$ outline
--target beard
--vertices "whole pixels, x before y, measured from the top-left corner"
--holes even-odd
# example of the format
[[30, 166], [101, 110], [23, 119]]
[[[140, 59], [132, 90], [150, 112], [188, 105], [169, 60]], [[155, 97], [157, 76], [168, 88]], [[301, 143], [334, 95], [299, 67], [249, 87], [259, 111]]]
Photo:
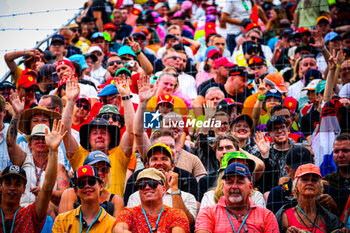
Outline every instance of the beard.
[[[237, 190], [233, 190], [229, 192], [228, 200], [232, 203], [239, 203], [243, 201], [243, 197], [241, 192], [240, 191], [236, 189]], [[239, 196], [237, 195], [238, 193], [239, 195]]]

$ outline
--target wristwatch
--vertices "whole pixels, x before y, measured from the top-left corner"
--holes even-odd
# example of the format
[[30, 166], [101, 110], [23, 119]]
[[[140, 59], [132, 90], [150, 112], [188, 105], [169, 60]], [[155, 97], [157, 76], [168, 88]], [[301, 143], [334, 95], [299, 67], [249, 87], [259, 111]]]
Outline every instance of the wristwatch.
[[179, 188], [178, 190], [170, 193], [172, 195], [181, 195], [181, 191]]

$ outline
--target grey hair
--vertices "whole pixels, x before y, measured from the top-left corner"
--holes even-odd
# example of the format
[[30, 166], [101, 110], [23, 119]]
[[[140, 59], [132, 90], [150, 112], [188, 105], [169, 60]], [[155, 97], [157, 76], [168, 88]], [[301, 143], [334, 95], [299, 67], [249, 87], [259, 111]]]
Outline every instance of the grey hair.
[[213, 86], [213, 87], [208, 88], [205, 94], [205, 98], [209, 92], [216, 90], [220, 91], [223, 95], [224, 94], [222, 90], [218, 87], [217, 86]]

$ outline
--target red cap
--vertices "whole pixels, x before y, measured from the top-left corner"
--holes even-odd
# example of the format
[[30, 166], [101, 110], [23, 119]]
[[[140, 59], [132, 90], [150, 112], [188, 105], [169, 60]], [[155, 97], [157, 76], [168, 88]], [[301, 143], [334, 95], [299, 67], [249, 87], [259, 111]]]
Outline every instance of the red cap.
[[57, 89], [58, 91], [60, 87], [67, 82], [68, 78], [69, 77], [64, 77], [66, 78], [61, 79], [58, 84]]
[[106, 23], [103, 28], [103, 31], [107, 29], [111, 29], [116, 30], [116, 26], [112, 23]]
[[249, 23], [246, 27], [245, 29], [246, 31], [247, 32], [254, 28], [256, 28], [260, 29], [261, 28], [257, 25], [259, 24], [253, 23]]
[[96, 168], [95, 170], [92, 166], [88, 165], [86, 165], [77, 169], [74, 176], [74, 181], [76, 182], [78, 179], [89, 176], [94, 177], [100, 180], [99, 174], [98, 173]]
[[31, 69], [27, 69], [23, 70], [17, 84], [17, 87], [21, 86], [25, 88], [28, 88], [32, 86], [37, 86], [36, 77], [37, 79], [38, 75], [37, 72]]
[[225, 57], [220, 57], [222, 58], [218, 58], [215, 62], [214, 67], [216, 69], [220, 66], [222, 65], [223, 66], [231, 68], [231, 67], [235, 66], [235, 64], [231, 62]]
[[215, 22], [206, 22], [205, 25], [204, 29], [205, 31], [205, 38], [209, 37], [207, 36], [211, 34], [216, 34], [216, 26]]
[[70, 66], [73, 70], [75, 73], [75, 68], [73, 64], [72, 64], [69, 60], [63, 59], [58, 62], [57, 63], [55, 67], [56, 70], [58, 66], [61, 65], [65, 64], [66, 65]]
[[105, 83], [98, 86], [98, 87], [102, 89], [106, 86], [110, 84], [113, 84], [114, 82], [114, 78], [112, 77], [108, 79]]
[[78, 100], [82, 100], [82, 99], [87, 101], [89, 104], [91, 108], [91, 99], [87, 96], [83, 94], [82, 94], [80, 95], [79, 95], [75, 101], [76, 103]]
[[274, 87], [275, 88], [280, 92], [283, 93], [288, 91], [288, 90], [285, 86], [284, 80], [283, 76], [277, 73], [269, 73], [264, 79], [267, 84]]
[[211, 58], [213, 55], [218, 54], [221, 56], [222, 56], [222, 52], [220, 50], [216, 49], [211, 49], [207, 54], [207, 58]]
[[304, 164], [298, 167], [298, 168], [295, 174], [295, 178], [298, 178], [307, 174], [315, 174], [319, 176], [322, 180], [322, 176], [320, 172], [320, 168], [317, 166], [311, 163], [307, 164]]
[[164, 95], [159, 95], [157, 98], [157, 105], [164, 102], [171, 103], [173, 106], [174, 104], [174, 98], [171, 96], [166, 94]]
[[302, 33], [307, 32], [312, 33], [309, 31], [311, 30], [305, 27], [301, 27], [297, 29], [297, 33]]
[[283, 105], [289, 109], [292, 114], [294, 114], [296, 112], [298, 105], [298, 103], [296, 99], [292, 97], [286, 97], [283, 101]]

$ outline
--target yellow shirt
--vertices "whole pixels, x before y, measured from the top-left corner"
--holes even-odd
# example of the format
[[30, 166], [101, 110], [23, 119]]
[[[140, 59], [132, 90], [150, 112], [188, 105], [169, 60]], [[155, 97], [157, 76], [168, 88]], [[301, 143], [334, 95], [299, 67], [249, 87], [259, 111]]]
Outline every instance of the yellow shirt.
[[[123, 197], [124, 188], [125, 184], [126, 172], [129, 164], [130, 158], [126, 157], [123, 151], [119, 145], [108, 152], [108, 156], [111, 162], [111, 171], [110, 169], [111, 174], [109, 188], [107, 185], [107, 190], [112, 193]], [[83, 165], [85, 159], [90, 152], [86, 150], [80, 145], [79, 148], [69, 160], [70, 163], [74, 171]]]
[[[189, 111], [186, 105], [182, 99], [178, 97], [174, 96], [172, 96], [174, 99], [174, 104], [173, 111], [183, 116], [188, 117], [189, 117]], [[157, 96], [153, 96], [147, 103], [147, 111], [156, 111], [157, 103]]]
[[[72, 226], [70, 232], [79, 232], [80, 219], [79, 216], [81, 205], [77, 208], [72, 210], [58, 215], [55, 220], [52, 230], [53, 233], [65, 233], [67, 230], [69, 225], [72, 224]], [[115, 218], [107, 213], [104, 209], [105, 208], [100, 207], [102, 210], [100, 215], [96, 222], [93, 224], [88, 233], [110, 232], [112, 232], [113, 227], [115, 222]], [[83, 233], [87, 231], [88, 227], [81, 230]]]

